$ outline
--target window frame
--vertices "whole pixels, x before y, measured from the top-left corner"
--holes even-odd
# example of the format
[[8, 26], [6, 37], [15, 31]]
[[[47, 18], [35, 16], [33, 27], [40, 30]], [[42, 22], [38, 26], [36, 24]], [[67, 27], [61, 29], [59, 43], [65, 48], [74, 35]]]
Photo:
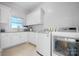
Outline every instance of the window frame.
[[[10, 23], [10, 27], [13, 29], [23, 28], [23, 18], [15, 16], [11, 16]], [[18, 20], [14, 20], [16, 21], [12, 20], [13, 18], [18, 19], [20, 19], [20, 21]], [[15, 27], [13, 27], [12, 23], [16, 25], [17, 23], [17, 26]], [[22, 26], [19, 26], [20, 25]]]

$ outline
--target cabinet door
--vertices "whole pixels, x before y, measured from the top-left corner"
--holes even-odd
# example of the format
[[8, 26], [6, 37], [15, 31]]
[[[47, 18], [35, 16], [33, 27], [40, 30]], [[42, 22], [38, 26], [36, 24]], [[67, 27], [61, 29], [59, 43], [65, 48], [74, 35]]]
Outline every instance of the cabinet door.
[[32, 32], [30, 32], [30, 42], [33, 44], [35, 44], [34, 39], [35, 41], [35, 36], [34, 38], [35, 34]]
[[26, 20], [27, 18], [26, 25], [32, 25], [32, 22], [30, 22], [34, 19], [31, 19], [31, 15], [27, 15]]
[[19, 39], [23, 42], [27, 42], [27, 33], [22, 33], [20, 34], [19, 32]]
[[32, 43], [36, 45], [36, 33], [32, 33]]
[[4, 48], [2, 49], [7, 48], [11, 46], [12, 46], [12, 37], [9, 36], [9, 34], [2, 34], [1, 37], [1, 48]]
[[27, 19], [26, 24], [29, 25], [42, 24], [42, 23], [41, 19], [42, 21], [41, 16], [41, 12], [42, 14], [41, 9], [39, 9], [34, 11], [33, 12], [28, 15], [27, 14]]
[[36, 33], [35, 36], [35, 43], [37, 47], [38, 45], [38, 38], [39, 40], [38, 34], [40, 33]]
[[37, 51], [43, 55], [48, 56], [50, 55], [50, 38], [48, 34], [41, 34], [43, 33], [39, 34], [39, 38], [38, 36], [39, 39], [38, 40]]
[[14, 36], [11, 36], [15, 38], [11, 39], [14, 41], [12, 41], [13, 45], [21, 44], [22, 43], [27, 42], [27, 38], [26, 40], [27, 36], [26, 34], [28, 33], [15, 33], [11, 34]]
[[51, 41], [50, 43], [50, 38], [49, 34], [44, 34], [43, 37], [44, 37], [43, 40], [43, 46], [42, 44], [43, 49], [43, 53], [45, 56], [49, 56], [50, 54], [50, 47]]
[[26, 33], [9, 33], [7, 34], [6, 32], [5, 34], [1, 34], [1, 40], [2, 44], [1, 42], [1, 48], [4, 48], [2, 49], [7, 48], [8, 48], [22, 43], [27, 42], [27, 38], [26, 40], [27, 36]]
[[11, 33], [10, 37], [12, 37], [12, 46], [14, 46], [20, 43], [21, 43], [19, 37], [19, 33]]
[[31, 32], [28, 32], [28, 36], [27, 34], [28, 38], [28, 42], [31, 42]]
[[37, 41], [38, 39], [37, 43], [38, 41], [37, 47], [37, 51], [42, 54], [42, 48], [43, 40], [42, 42], [43, 37], [42, 39], [42, 34], [39, 33], [38, 36], [38, 37]]
[[28, 41], [31, 43], [36, 45], [36, 34], [37, 33], [29, 32], [28, 37]]
[[8, 23], [10, 19], [11, 14], [10, 13], [11, 9], [7, 7], [3, 6], [1, 8], [0, 6], [1, 10], [1, 18], [0, 22], [3, 23]]

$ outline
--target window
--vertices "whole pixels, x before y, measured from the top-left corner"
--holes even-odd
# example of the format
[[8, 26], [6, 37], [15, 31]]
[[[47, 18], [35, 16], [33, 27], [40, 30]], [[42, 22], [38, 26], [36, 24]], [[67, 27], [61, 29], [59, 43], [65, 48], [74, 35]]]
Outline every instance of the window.
[[13, 16], [12, 18], [11, 16], [11, 22], [10, 20], [11, 28], [19, 28], [17, 27], [22, 28], [23, 26], [23, 22], [21, 18]]

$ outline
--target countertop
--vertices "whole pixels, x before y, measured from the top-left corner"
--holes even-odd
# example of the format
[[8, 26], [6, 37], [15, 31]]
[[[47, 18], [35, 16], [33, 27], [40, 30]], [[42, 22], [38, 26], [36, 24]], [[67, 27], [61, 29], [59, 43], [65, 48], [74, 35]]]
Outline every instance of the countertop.
[[15, 32], [0, 32], [1, 33], [24, 33], [28, 32], [39, 33], [43, 33], [47, 34], [51, 32], [43, 32], [31, 31], [17, 31]]
[[58, 36], [63, 37], [74, 38], [79, 39], [79, 32], [52, 32], [52, 36]]
[[[23, 31], [18, 31], [14, 32], [0, 32], [1, 33], [18, 33], [25, 32]], [[31, 31], [24, 31], [26, 32], [30, 32]]]
[[[66, 37], [75, 38], [79, 39], [79, 32], [52, 32], [52, 34], [52, 36], [57, 36]], [[19, 32], [0, 32], [0, 33], [4, 33], [2, 34], [7, 33], [23, 33], [30, 32], [37, 33], [41, 33], [46, 34], [51, 33], [51, 32], [41, 32], [29, 31], [23, 32], [25, 31], [21, 32], [23, 31]]]

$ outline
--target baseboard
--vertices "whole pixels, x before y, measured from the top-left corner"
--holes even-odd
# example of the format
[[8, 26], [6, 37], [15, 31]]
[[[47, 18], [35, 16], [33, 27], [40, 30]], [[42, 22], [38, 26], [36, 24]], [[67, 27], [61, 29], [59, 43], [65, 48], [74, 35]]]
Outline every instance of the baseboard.
[[24, 42], [20, 44], [19, 44], [6, 48], [1, 49], [4, 50], [2, 51], [12, 48], [19, 46], [23, 44], [28, 44], [28, 42]]
[[27, 42], [30, 44], [34, 46], [35, 48], [36, 46], [36, 45], [30, 42]]

